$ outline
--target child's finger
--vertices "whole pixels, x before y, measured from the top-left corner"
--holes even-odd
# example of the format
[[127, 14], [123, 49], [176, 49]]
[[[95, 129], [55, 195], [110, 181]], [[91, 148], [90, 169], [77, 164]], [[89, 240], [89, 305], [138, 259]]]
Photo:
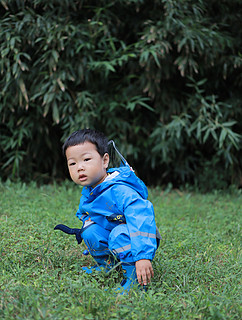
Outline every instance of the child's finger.
[[151, 277], [154, 277], [154, 272], [152, 267], [151, 270]]
[[155, 275], [154, 274], [153, 268], [149, 268], [151, 269], [148, 269], [146, 273], [146, 277], [147, 281], [146, 282], [143, 281], [143, 284], [146, 285], [147, 285], [147, 282], [150, 283], [151, 282], [151, 278]]
[[142, 277], [143, 283], [141, 284], [146, 285], [149, 283], [150, 283], [151, 277], [151, 273], [149, 269], [145, 271]]
[[147, 285], [147, 276], [148, 275], [144, 274], [142, 276], [142, 285]]
[[143, 278], [141, 274], [142, 273], [137, 273], [137, 276], [138, 282], [141, 286], [142, 284]]

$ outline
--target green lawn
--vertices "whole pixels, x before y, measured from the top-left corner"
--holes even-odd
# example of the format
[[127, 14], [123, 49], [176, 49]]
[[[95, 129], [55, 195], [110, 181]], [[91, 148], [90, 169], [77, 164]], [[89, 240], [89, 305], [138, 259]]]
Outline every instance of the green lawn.
[[77, 245], [75, 238], [53, 230], [55, 224], [62, 223], [74, 227], [82, 227], [75, 215], [79, 202], [80, 188], [71, 183], [67, 182], [59, 186], [46, 186], [40, 187], [9, 183], [0, 184], [1, 201], [0, 210], [1, 255], [0, 260], [0, 319], [167, 319], [242, 319], [240, 297], [241, 263], [240, 259], [241, 245], [240, 223], [242, 210], [242, 195], [237, 191], [203, 195], [196, 193], [174, 191], [165, 193], [158, 189], [150, 190], [150, 199], [154, 204], [157, 224], [163, 239], [153, 262], [155, 276], [147, 294], [137, 289], [131, 291], [128, 296], [116, 295], [112, 289], [121, 279], [117, 271], [107, 278], [103, 275], [88, 276], [82, 272], [81, 266], [92, 263], [91, 257], [82, 255], [84, 248], [83, 244]]

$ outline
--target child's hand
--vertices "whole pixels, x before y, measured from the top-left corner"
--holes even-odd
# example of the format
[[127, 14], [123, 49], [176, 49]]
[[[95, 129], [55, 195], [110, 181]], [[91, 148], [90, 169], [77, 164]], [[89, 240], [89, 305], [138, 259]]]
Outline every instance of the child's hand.
[[143, 260], [136, 261], [135, 265], [136, 269], [137, 278], [140, 285], [147, 285], [150, 281], [152, 276], [153, 278], [154, 274], [151, 262], [150, 260], [142, 259]]

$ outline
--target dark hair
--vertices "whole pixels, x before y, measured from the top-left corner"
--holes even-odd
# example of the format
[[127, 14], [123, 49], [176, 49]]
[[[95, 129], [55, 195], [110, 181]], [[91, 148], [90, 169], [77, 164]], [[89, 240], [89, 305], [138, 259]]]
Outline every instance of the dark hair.
[[68, 147], [77, 145], [81, 144], [85, 142], [89, 142], [93, 143], [96, 147], [98, 153], [103, 157], [105, 153], [108, 153], [108, 141], [106, 137], [103, 133], [96, 130], [90, 129], [83, 129], [74, 132], [69, 136], [63, 145], [62, 150], [65, 157], [66, 155], [66, 151]]

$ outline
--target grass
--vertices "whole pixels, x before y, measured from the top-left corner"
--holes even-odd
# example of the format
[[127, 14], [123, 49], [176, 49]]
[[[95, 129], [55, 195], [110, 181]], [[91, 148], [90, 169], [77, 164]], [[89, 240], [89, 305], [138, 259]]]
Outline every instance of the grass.
[[79, 201], [80, 189], [68, 182], [61, 185], [45, 186], [5, 183], [0, 184], [1, 199], [0, 212], [1, 253], [0, 258], [0, 319], [156, 319], [241, 319], [240, 277], [241, 273], [240, 254], [241, 235], [240, 230], [242, 202], [241, 192], [237, 191], [202, 195], [202, 194], [177, 191], [163, 192], [159, 188], [150, 190], [150, 199], [154, 204], [157, 224], [163, 239], [153, 262], [155, 276], [147, 294], [137, 289], [130, 292], [128, 296], [116, 296], [112, 289], [121, 280], [119, 274], [115, 272], [109, 278], [102, 275], [88, 276], [81, 271], [81, 266], [91, 264], [91, 257], [82, 255], [84, 248], [83, 244], [78, 246], [74, 237], [52, 230], [56, 224], [61, 223], [74, 227], [81, 227], [75, 215]]

